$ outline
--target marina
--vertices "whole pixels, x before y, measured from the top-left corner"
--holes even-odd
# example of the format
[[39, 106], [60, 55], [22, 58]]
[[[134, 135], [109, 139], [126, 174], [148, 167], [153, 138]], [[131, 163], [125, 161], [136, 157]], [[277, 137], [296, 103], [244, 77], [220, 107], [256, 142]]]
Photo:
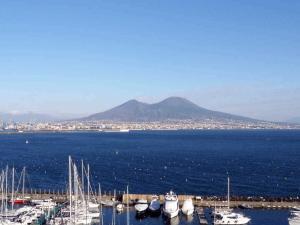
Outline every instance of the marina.
[[[107, 195], [97, 196], [95, 203], [100, 203], [96, 206], [95, 213], [90, 212], [90, 216], [82, 216], [86, 218], [90, 217], [89, 221], [81, 221], [78, 219], [73, 223], [66, 222], [66, 220], [69, 216], [69, 211], [68, 196], [64, 196], [58, 199], [58, 195], [48, 194], [44, 194], [30, 195], [30, 194], [25, 198], [30, 199], [27, 203], [27, 205], [18, 206], [18, 210], [15, 210], [14, 213], [10, 210], [1, 214], [2, 216], [1, 224], [8, 224], [12, 225], [25, 224], [31, 224], [35, 225], [46, 224], [61, 224], [63, 214], [65, 217], [64, 224], [101, 224], [101, 220], [106, 219], [101, 217], [101, 211], [104, 212], [104, 217], [108, 215], [108, 210], [115, 211], [116, 213], [115, 217], [119, 217], [127, 212], [135, 216], [134, 220], [143, 220], [149, 217], [153, 217], [150, 211], [145, 211], [143, 216], [136, 212], [135, 206], [138, 202], [137, 197], [146, 196], [152, 197], [149, 195], [143, 195], [129, 194], [129, 197], [127, 201], [127, 194], [124, 194], [122, 201], [120, 201], [112, 196]], [[199, 224], [214, 224], [211, 214], [215, 207], [220, 208], [226, 208], [226, 202], [220, 201], [209, 201], [205, 200], [201, 201], [193, 200], [195, 207], [194, 213], [186, 217], [182, 211], [180, 211], [177, 219], [173, 218], [171, 219], [172, 223], [177, 220], [184, 218], [197, 220]], [[300, 202], [293, 202], [287, 205], [285, 205], [282, 201], [281, 204], [272, 202], [266, 202], [267, 207], [261, 206], [251, 209], [236, 209], [240, 212], [250, 212], [256, 210], [272, 214], [272, 212], [284, 212], [288, 209], [291, 213], [291, 217], [289, 219], [290, 225], [297, 224], [299, 217], [299, 211]], [[18, 218], [25, 213], [25, 217], [14, 222], [16, 223], [8, 223], [3, 220], [5, 218]], [[79, 202], [76, 209], [79, 215], [85, 212], [86, 206], [80, 211], [80, 205]], [[238, 207], [239, 202], [231, 201], [232, 208]], [[124, 208], [120, 211], [117, 210], [116, 205], [122, 203]], [[179, 195], [178, 198], [183, 200], [187, 197], [183, 195]], [[253, 202], [246, 202], [253, 207], [257, 206]], [[155, 217], [163, 215], [161, 210]], [[183, 201], [180, 201], [179, 206], [181, 210]], [[92, 223], [91, 216], [94, 215], [94, 219]], [[165, 220], [169, 220], [163, 216], [161, 217]], [[148, 200], [144, 203], [151, 204]], [[279, 207], [273, 207], [276, 203]], [[164, 205], [162, 200], [160, 206]], [[113, 204], [106, 204], [113, 201]], [[87, 207], [91, 209], [91, 204]], [[125, 224], [125, 220], [120, 224]], [[71, 197], [75, 199], [75, 195]], [[67, 200], [67, 203], [62, 201]], [[21, 223], [17, 221], [24, 221]]]
[[[188, 218], [196, 214], [200, 224], [229, 225], [237, 224], [244, 225], [250, 222], [251, 218], [244, 215], [240, 210], [255, 209], [266, 209], [271, 210], [290, 209], [291, 213], [290, 224], [296, 224], [299, 220], [300, 204], [300, 200], [276, 201], [266, 198], [260, 198], [256, 201], [251, 198], [235, 197], [235, 199], [231, 199], [230, 194], [230, 179], [228, 176], [227, 191], [227, 197], [211, 197], [187, 195], [178, 195], [171, 190], [164, 195], [160, 194], [135, 194], [129, 193], [129, 188], [121, 193], [114, 190], [112, 195], [102, 192], [100, 183], [97, 190], [93, 189], [90, 182], [90, 169], [89, 164], [85, 165], [82, 159], [81, 164], [81, 176], [77, 166], [69, 155], [69, 168], [68, 189], [64, 192], [46, 191], [38, 193], [36, 190], [31, 190], [30, 193], [26, 192], [25, 183], [26, 167], [22, 170], [17, 187], [15, 189], [15, 179], [14, 168], [11, 169], [7, 167], [1, 172], [0, 180], [1, 188], [1, 210], [0, 217], [1, 225], [40, 225], [44, 224], [53, 225], [76, 225], [103, 224], [103, 208], [108, 207], [112, 208], [112, 220], [111, 225], [116, 225], [116, 213], [128, 212], [134, 207], [137, 219], [143, 219], [149, 215], [157, 217], [161, 215], [170, 221], [179, 220], [178, 216], [181, 214]], [[234, 211], [233, 208], [239, 208], [240, 212]], [[22, 183], [22, 190], [19, 191], [19, 187]], [[129, 216], [126, 220], [128, 224]], [[12, 175], [11, 179], [8, 177]]]

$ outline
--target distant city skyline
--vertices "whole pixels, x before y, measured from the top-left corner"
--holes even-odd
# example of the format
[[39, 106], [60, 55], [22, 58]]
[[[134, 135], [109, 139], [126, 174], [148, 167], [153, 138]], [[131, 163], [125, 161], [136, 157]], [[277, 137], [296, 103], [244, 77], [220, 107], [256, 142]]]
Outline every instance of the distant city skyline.
[[46, 1], [30, 0], [22, 2], [13, 0], [2, 2], [0, 10], [0, 112], [36, 112], [57, 115], [88, 115], [106, 110], [131, 99], [135, 99], [149, 103], [157, 102], [169, 96], [178, 96], [186, 98], [205, 108], [264, 120], [283, 121], [300, 116], [300, 31], [298, 27], [300, 23], [300, 1], [295, 1], [226, 1], [222, 2], [202, 1], [121, 1], [82, 1], [60, 0]]

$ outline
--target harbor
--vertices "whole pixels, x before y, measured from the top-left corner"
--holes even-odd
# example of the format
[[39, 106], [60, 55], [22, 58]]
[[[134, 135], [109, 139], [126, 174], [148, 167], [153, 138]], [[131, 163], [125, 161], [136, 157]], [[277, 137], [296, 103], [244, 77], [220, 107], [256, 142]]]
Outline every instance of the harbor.
[[[18, 209], [30, 210], [32, 216], [34, 216], [31, 211], [40, 210], [37, 217], [27, 224], [37, 225], [46, 224], [61, 224], [61, 215], [69, 216], [68, 210], [69, 204], [69, 197], [68, 193], [52, 193], [36, 193], [38, 194], [25, 193], [25, 200], [24, 205], [20, 204], [14, 205]], [[97, 203], [96, 216], [97, 218], [90, 223], [82, 222], [73, 224], [101, 224], [101, 217], [107, 217], [109, 212], [109, 216], [113, 217], [113, 211], [117, 211], [115, 217], [119, 217], [123, 214], [130, 213], [134, 220], [147, 220], [147, 215], [140, 215], [136, 212], [135, 207], [139, 199], [145, 199], [148, 205], [150, 204], [153, 197], [153, 194], [126, 194], [111, 195], [105, 194], [101, 195], [91, 195], [91, 202]], [[193, 199], [195, 210], [193, 215], [187, 217], [187, 219], [192, 219], [198, 221], [198, 224], [214, 224], [211, 214], [215, 208], [227, 208], [227, 201], [220, 200], [194, 199], [198, 196], [186, 195], [178, 195], [179, 208], [181, 209], [185, 200], [188, 199]], [[230, 206], [232, 209], [236, 208], [240, 212], [250, 212], [254, 210], [269, 212], [277, 211], [279, 212], [289, 210], [293, 214], [294, 210], [300, 208], [300, 201], [283, 201], [279, 202], [273, 201], [236, 201], [230, 200]], [[1, 224], [6, 225], [8, 224], [13, 225], [26, 224], [15, 221], [15, 223], [4, 223], [5, 214], [5, 210], [3, 210]], [[157, 195], [162, 209], [164, 202], [164, 195]], [[186, 218], [182, 215], [178, 218], [172, 218], [170, 222], [172, 224], [178, 220]], [[120, 204], [124, 205], [123, 206], [122, 210], [118, 211], [117, 206]], [[11, 202], [11, 195], [10, 192], [7, 196], [8, 202]], [[72, 199], [76, 199], [76, 195], [72, 195]], [[21, 195], [15, 199], [23, 199]], [[161, 217], [162, 211], [160, 211], [158, 216]], [[163, 216], [162, 220], [169, 220]], [[80, 201], [78, 201], [78, 211], [79, 209]], [[102, 216], [101, 211], [106, 212]], [[113, 225], [108, 218], [109, 224]], [[6, 214], [11, 216], [8, 218], [12, 218], [10, 213]], [[85, 198], [87, 198], [87, 193], [85, 193]], [[125, 220], [120, 224], [125, 224]], [[12, 210], [8, 210], [9, 213]]]
[[[290, 210], [292, 218], [297, 218], [293, 221], [298, 221], [300, 210], [300, 201], [298, 197], [294, 198], [243, 197], [231, 196], [230, 185], [230, 177], [227, 178], [227, 196], [213, 196], [187, 195], [177, 194], [171, 190], [165, 193], [139, 194], [129, 193], [129, 186], [123, 191], [102, 191], [100, 182], [96, 190], [91, 184], [90, 169], [89, 165], [81, 161], [81, 175], [76, 164], [69, 155], [69, 168], [68, 187], [63, 191], [27, 189], [25, 187], [26, 168], [24, 167], [21, 173], [17, 188], [15, 188], [15, 170], [7, 167], [1, 172], [0, 181], [0, 186], [1, 206], [0, 217], [1, 225], [77, 225], [104, 224], [104, 208], [111, 208], [112, 212], [110, 225], [116, 225], [116, 213], [127, 213], [127, 225], [130, 225], [129, 220], [129, 212], [135, 211], [137, 219], [143, 219], [149, 215], [153, 217], [158, 217], [162, 214], [166, 221], [179, 221], [180, 215], [198, 218], [199, 224], [230, 225], [236, 224], [243, 225], [249, 224], [252, 218], [244, 215], [243, 211], [248, 210], [262, 209], [275, 210]], [[237, 207], [240, 211], [234, 211]]]

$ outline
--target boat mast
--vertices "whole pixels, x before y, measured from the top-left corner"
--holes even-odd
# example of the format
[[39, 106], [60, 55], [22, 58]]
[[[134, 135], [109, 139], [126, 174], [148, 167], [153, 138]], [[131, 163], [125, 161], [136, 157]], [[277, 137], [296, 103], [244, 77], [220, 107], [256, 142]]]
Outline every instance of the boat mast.
[[214, 202], [214, 214], [213, 214], [214, 216], [213, 220], [213, 224], [215, 224], [216, 220], [216, 202]]
[[228, 189], [227, 197], [228, 205], [228, 210], [230, 207], [230, 179], [228, 175], [228, 179], [227, 182], [228, 180], [228, 185], [227, 189]]
[[7, 207], [8, 203], [7, 205], [8, 201], [7, 202], [8, 194], [8, 166], [6, 166], [5, 177], [5, 216], [7, 219]]
[[23, 170], [23, 178], [22, 193], [22, 197], [24, 201], [25, 198], [25, 179], [26, 167], [24, 167]]
[[15, 170], [13, 166], [12, 171], [12, 188], [11, 203], [11, 207], [13, 211], [14, 205], [14, 176]]
[[74, 183], [74, 197], [75, 195], [74, 204], [74, 221], [76, 221], [77, 217], [78, 201], [78, 183], [77, 168], [75, 162], [73, 166]]
[[0, 178], [1, 184], [1, 213], [3, 216], [4, 206], [4, 172], [2, 169], [0, 177], [1, 179]]
[[76, 164], [74, 163], [73, 167], [74, 183], [74, 194], [75, 196], [74, 203], [75, 201], [74, 206], [74, 222], [75, 220], [74, 224], [75, 223], [77, 218], [78, 200], [78, 177]]
[[82, 189], [83, 193], [85, 193], [84, 190], [85, 190], [84, 185], [84, 164], [82, 159], [81, 161], [81, 177]]
[[99, 225], [103, 225], [103, 220], [102, 205], [102, 196], [101, 185], [99, 182], [98, 186], [99, 184], [99, 188], [100, 202], [100, 216], [101, 218], [100, 217], [101, 224]]
[[90, 176], [89, 178], [90, 168], [88, 163], [87, 168], [87, 175], [88, 189], [87, 188], [88, 194], [88, 198], [87, 196], [88, 201], [88, 205], [89, 205], [90, 199]]
[[70, 206], [70, 216], [69, 214], [70, 219], [70, 223], [72, 223], [72, 168], [71, 164], [72, 164], [71, 156], [69, 156], [69, 196], [70, 204], [69, 202]]
[[115, 225], [115, 207], [116, 195], [116, 191], [114, 188], [114, 194], [113, 207], [113, 214], [112, 221], [112, 225]]
[[127, 225], [129, 225], [130, 221], [129, 214], [129, 187], [127, 184], [127, 196], [126, 200], [127, 208]]

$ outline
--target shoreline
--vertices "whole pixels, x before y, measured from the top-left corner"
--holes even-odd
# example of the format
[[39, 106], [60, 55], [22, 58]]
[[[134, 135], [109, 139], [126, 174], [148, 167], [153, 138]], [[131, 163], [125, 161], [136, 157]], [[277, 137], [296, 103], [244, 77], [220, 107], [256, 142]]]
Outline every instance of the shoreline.
[[163, 131], [170, 132], [185, 131], [189, 132], [216, 131], [300, 131], [300, 128], [257, 128], [259, 129], [253, 128], [239, 128], [227, 129], [217, 128], [213, 128], [211, 129], [146, 129], [142, 130], [134, 129], [129, 129], [128, 131], [116, 130], [109, 130], [111, 129], [104, 130], [98, 131], [100, 130], [58, 130], [60, 131], [54, 130], [42, 130], [22, 131], [0, 131], [0, 135], [13, 134], [20, 134], [20, 135], [24, 134], [45, 133], [124, 133], [122, 134], [137, 132], [165, 132]]

